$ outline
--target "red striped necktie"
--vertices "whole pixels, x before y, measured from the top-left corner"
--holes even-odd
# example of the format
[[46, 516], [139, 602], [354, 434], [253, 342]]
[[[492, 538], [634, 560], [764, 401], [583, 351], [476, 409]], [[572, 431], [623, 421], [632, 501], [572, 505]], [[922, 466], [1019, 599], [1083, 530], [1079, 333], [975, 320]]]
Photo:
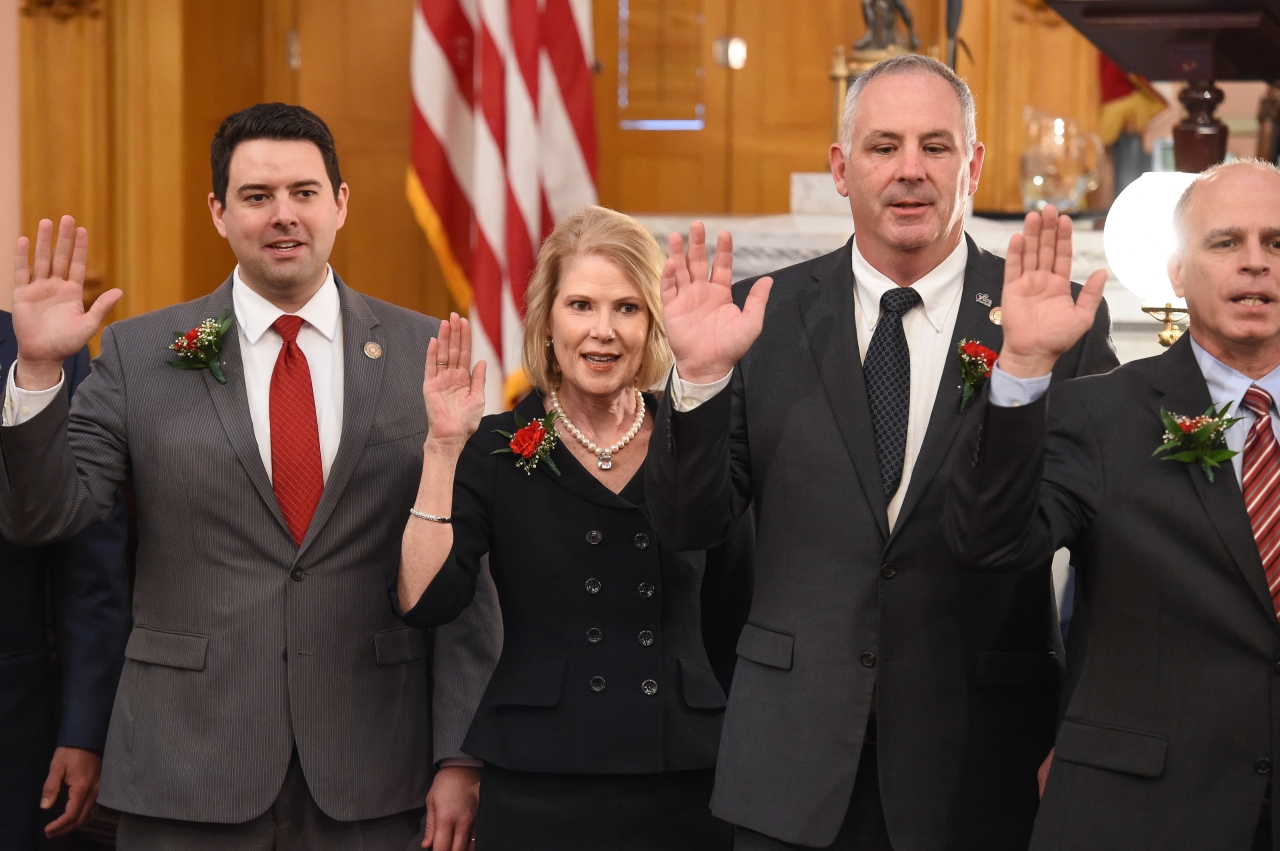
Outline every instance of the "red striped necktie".
[[283, 338], [270, 383], [270, 418], [272, 482], [279, 506], [295, 543], [301, 545], [324, 489], [317, 414], [308, 362], [296, 339], [304, 320], [295, 315], [282, 315], [271, 325]]
[[1280, 617], [1280, 449], [1272, 427], [1271, 414], [1272, 396], [1254, 384], [1247, 391], [1241, 404], [1257, 416], [1245, 442], [1243, 457], [1243, 491], [1246, 507], [1274, 605]]

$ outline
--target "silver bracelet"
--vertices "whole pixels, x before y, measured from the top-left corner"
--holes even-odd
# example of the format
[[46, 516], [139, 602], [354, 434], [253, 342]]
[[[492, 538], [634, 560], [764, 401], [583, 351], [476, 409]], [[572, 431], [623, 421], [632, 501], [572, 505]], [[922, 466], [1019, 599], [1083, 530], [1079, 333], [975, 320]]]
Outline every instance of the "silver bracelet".
[[410, 514], [415, 517], [425, 520], [445, 524], [451, 524], [451, 517], [446, 517], [438, 516], [417, 511], [416, 509], [410, 507]]

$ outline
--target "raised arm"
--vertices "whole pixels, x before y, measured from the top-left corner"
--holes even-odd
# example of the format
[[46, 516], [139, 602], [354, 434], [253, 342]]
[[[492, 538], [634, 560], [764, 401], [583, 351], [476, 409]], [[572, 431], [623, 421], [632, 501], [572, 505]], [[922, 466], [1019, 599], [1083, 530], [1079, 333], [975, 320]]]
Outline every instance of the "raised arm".
[[14, 376], [17, 387], [37, 392], [53, 387], [60, 382], [63, 362], [80, 351], [97, 331], [107, 313], [124, 294], [118, 289], [112, 289], [100, 295], [88, 311], [83, 307], [84, 281], [87, 266], [88, 234], [84, 228], [76, 228], [72, 216], [63, 216], [60, 222], [56, 246], [53, 242], [53, 222], [47, 219], [39, 222], [35, 250], [34, 267], [29, 266], [30, 243], [26, 236], [18, 240], [15, 261], [15, 285], [12, 314], [18, 353]]
[[1098, 502], [1097, 486], [1103, 476], [1087, 404], [1077, 401], [1079, 388], [1060, 385], [1053, 410], [1049, 414], [1045, 394], [1055, 364], [1093, 325], [1107, 273], [1095, 272], [1074, 299], [1069, 279], [1071, 252], [1071, 222], [1050, 206], [1043, 215], [1029, 214], [1023, 233], [1013, 237], [1010, 244], [1003, 295], [1004, 344], [983, 399], [970, 449], [952, 469], [952, 489], [944, 510], [944, 534], [957, 560], [968, 568], [984, 570], [1015, 570], [1043, 563], [1057, 547], [1069, 545], [1090, 522]]
[[[455, 476], [458, 464], [469, 439], [477, 430], [484, 411], [484, 385], [486, 365], [483, 360], [470, 369], [471, 335], [468, 319], [462, 319], [455, 313], [440, 325], [438, 336], [430, 341], [427, 354], [423, 392], [428, 420], [428, 435], [424, 445], [423, 467], [417, 497], [402, 540], [402, 554], [396, 588], [399, 608], [406, 613], [413, 609], [449, 559], [455, 543], [454, 518]], [[428, 618], [432, 623], [418, 622], [414, 625], [427, 626], [452, 619], [465, 606], [474, 590], [474, 576], [462, 604], [440, 621], [435, 613], [420, 612], [417, 620]]]

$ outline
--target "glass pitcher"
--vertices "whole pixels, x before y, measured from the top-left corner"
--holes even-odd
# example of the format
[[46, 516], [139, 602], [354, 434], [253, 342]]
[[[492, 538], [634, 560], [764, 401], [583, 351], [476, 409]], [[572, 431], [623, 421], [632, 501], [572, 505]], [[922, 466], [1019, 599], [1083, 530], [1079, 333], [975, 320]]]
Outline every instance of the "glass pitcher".
[[1053, 115], [1027, 106], [1023, 111], [1025, 138], [1020, 164], [1020, 182], [1025, 211], [1039, 211], [1052, 204], [1062, 213], [1077, 213], [1084, 208], [1088, 193], [1098, 188], [1098, 174], [1105, 152], [1102, 142], [1095, 133], [1083, 131], [1075, 119]]

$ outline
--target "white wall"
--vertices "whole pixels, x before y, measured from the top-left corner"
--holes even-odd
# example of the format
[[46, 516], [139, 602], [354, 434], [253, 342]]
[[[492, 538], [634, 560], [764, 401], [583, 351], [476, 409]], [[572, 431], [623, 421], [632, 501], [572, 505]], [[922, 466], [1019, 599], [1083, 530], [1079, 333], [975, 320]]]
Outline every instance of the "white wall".
[[21, 206], [20, 88], [19, 83], [19, 47], [18, 30], [19, 0], [0, 0], [0, 308], [8, 310], [11, 303], [12, 276], [11, 269], [13, 247], [19, 235]]

